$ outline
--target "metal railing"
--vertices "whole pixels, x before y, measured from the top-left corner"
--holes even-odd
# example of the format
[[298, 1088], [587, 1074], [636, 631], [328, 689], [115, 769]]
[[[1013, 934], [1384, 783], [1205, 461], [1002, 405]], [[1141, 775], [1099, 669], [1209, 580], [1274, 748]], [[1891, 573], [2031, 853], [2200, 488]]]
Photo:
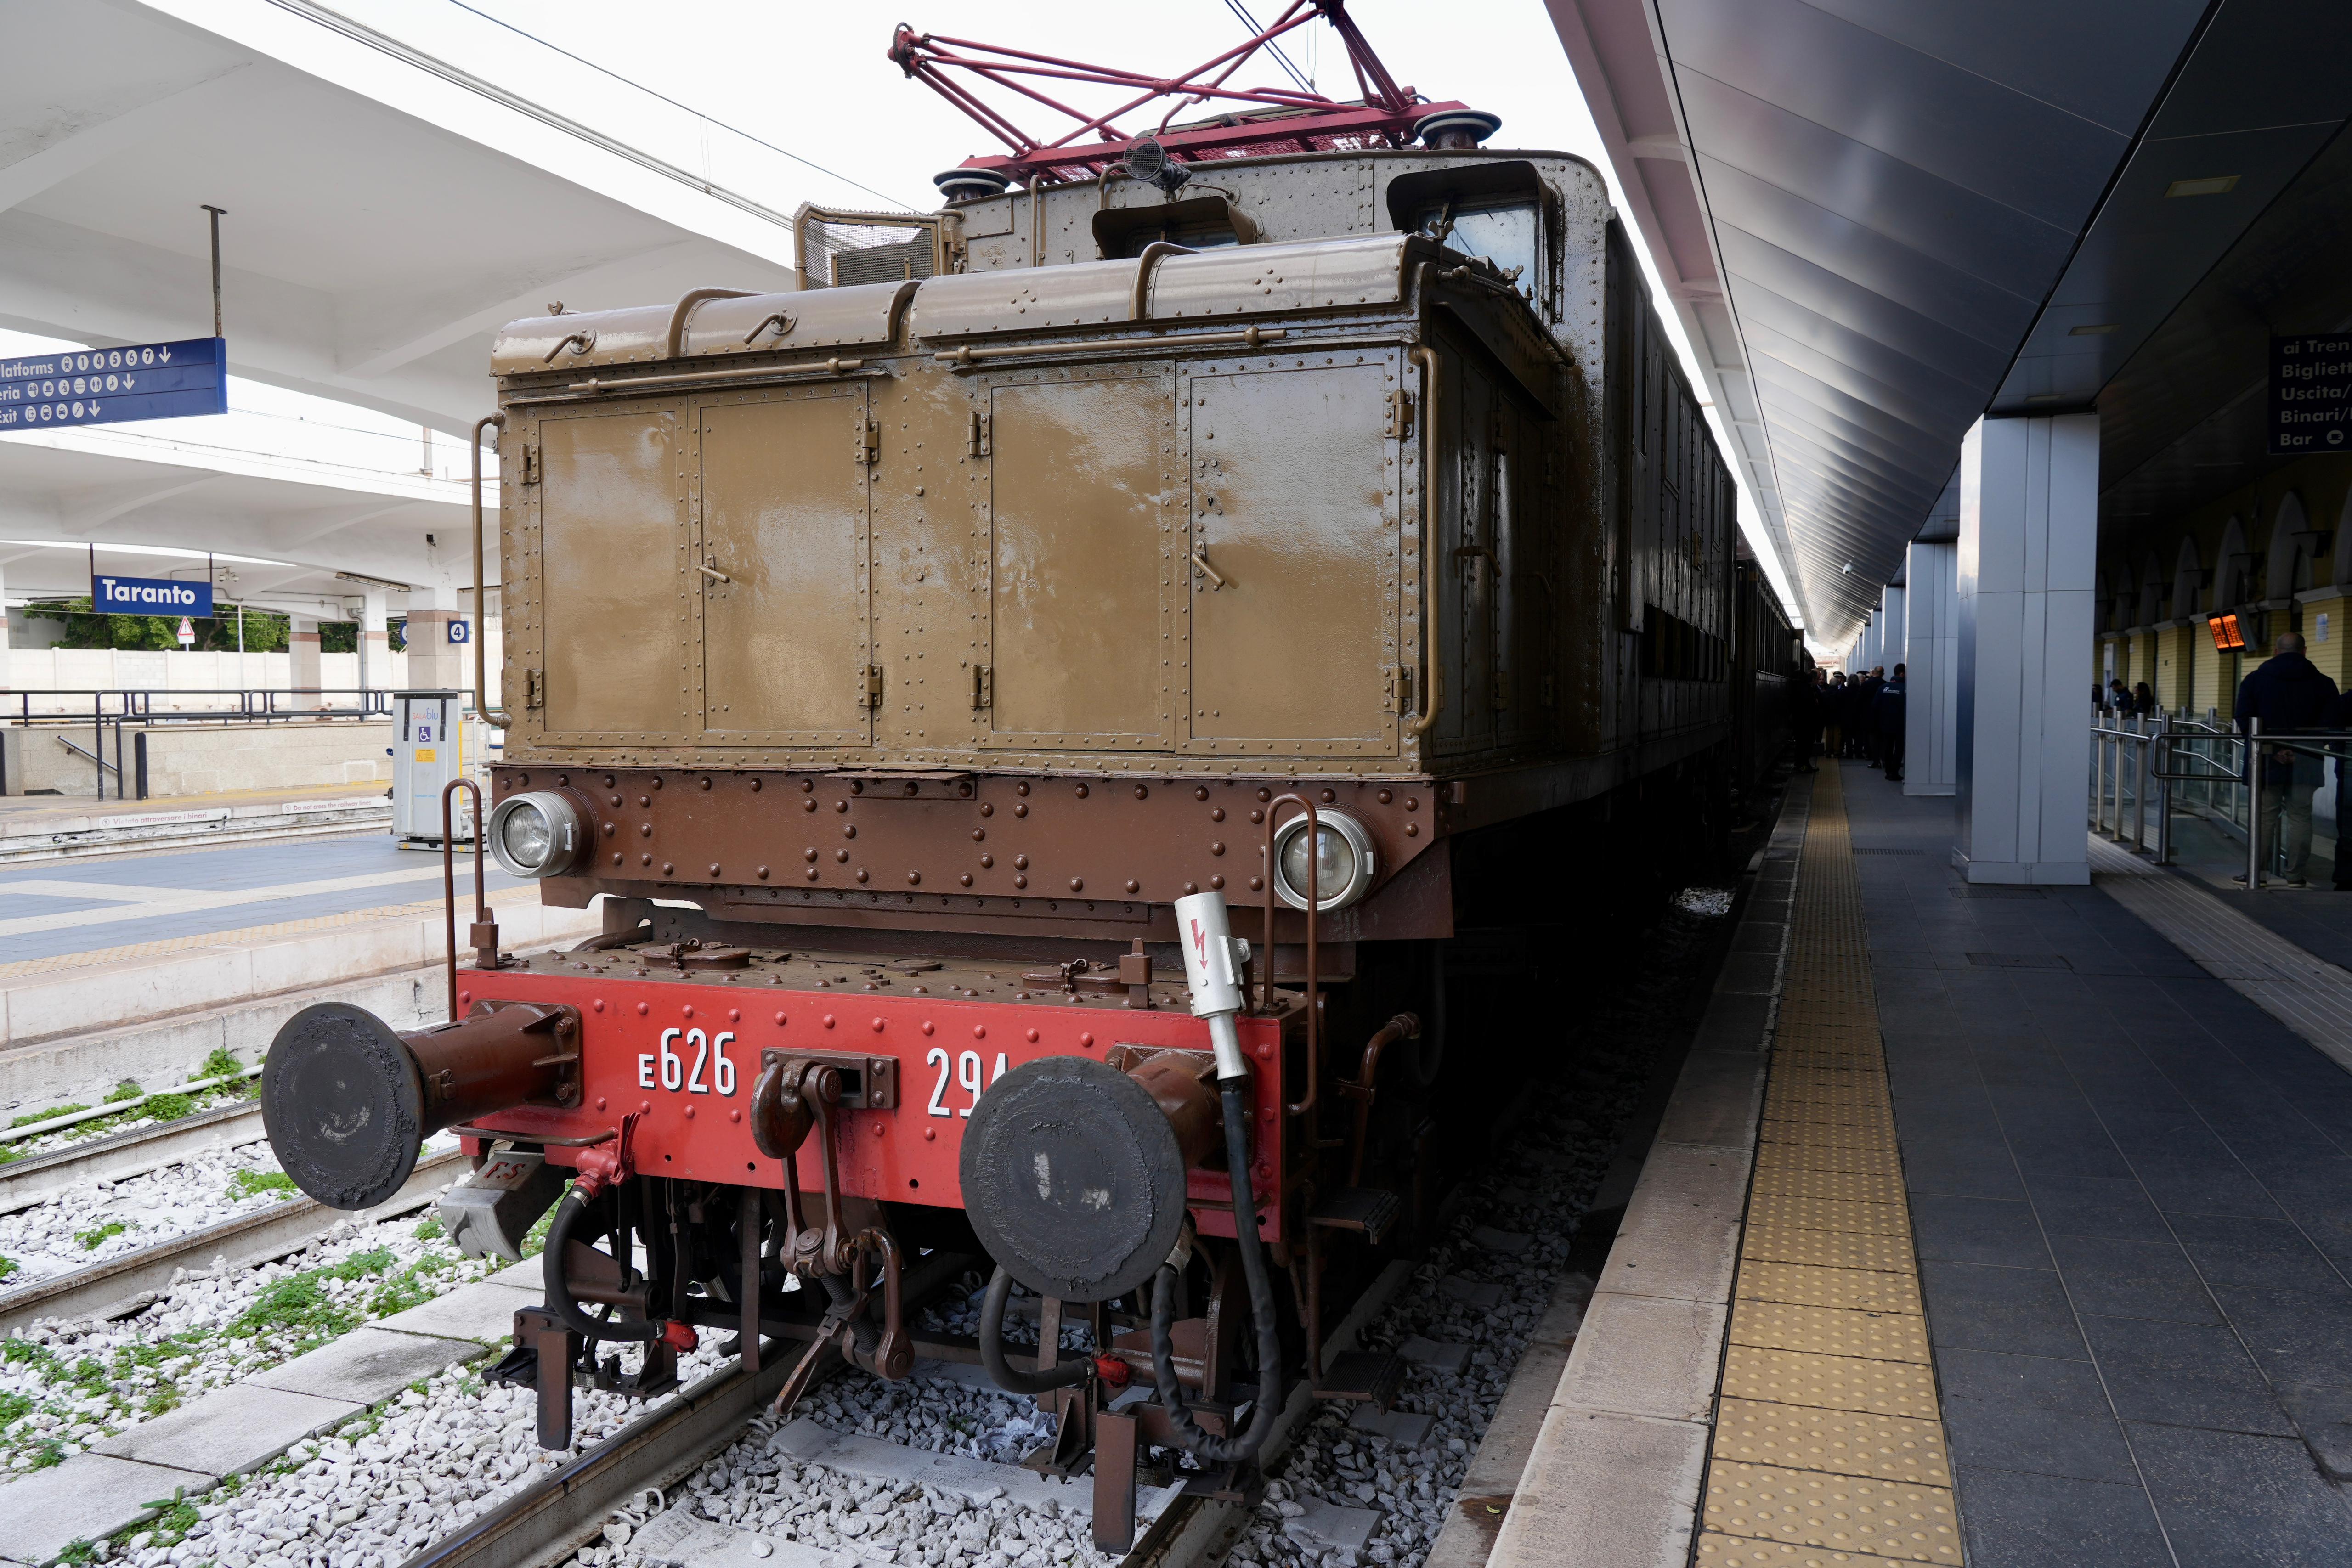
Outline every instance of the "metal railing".
[[2155, 859], [2161, 864], [2170, 861], [2170, 787], [2174, 778], [2163, 769], [2161, 751], [2177, 738], [2168, 715], [2142, 716], [2094, 712], [2092, 727], [2091, 829], [2137, 850], [2150, 849], [2150, 818], [2153, 814]]
[[[389, 718], [392, 711], [392, 692], [377, 688], [103, 689], [0, 693], [0, 724], [56, 737], [68, 750], [93, 763], [97, 799], [108, 799], [108, 776], [112, 775], [116, 800], [133, 796], [125, 769], [124, 730], [182, 725], [251, 724], [267, 726], [285, 723]], [[199, 706], [182, 706], [189, 699], [201, 699]]]
[[[2089, 821], [2093, 831], [2150, 853], [2159, 864], [2172, 862], [2172, 816], [2177, 812], [2199, 817], [2224, 832], [2243, 837], [2246, 857], [2245, 882], [2251, 890], [2260, 890], [2271, 873], [2263, 862], [2263, 826], [2266, 795], [2294, 786], [2267, 783], [2255, 759], [2302, 757], [2345, 765], [2352, 760], [2352, 733], [2264, 734], [2259, 718], [2239, 730], [2210, 710], [2202, 721], [2181, 715], [2123, 716], [2094, 711]], [[2339, 841], [2352, 843], [2351, 824], [2337, 821]]]

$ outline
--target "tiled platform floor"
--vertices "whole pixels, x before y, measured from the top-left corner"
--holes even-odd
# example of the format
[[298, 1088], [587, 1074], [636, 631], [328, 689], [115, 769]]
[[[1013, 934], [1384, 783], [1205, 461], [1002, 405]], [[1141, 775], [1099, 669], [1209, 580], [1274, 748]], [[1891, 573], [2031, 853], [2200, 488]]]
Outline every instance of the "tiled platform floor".
[[1850, 765], [1844, 778], [1908, 1195], [1969, 1561], [1977, 1568], [2352, 1564], [2352, 1499], [2322, 1473], [2315, 1449], [2352, 1469], [2352, 1076], [2221, 981], [2200, 973], [2158, 934], [2097, 889], [1966, 889], [1948, 865], [1952, 801], [1906, 798], [1874, 774]]
[[[402, 851], [385, 832], [352, 836], [26, 863], [0, 872], [0, 964], [241, 930], [283, 922], [403, 906], [440, 898], [439, 854]], [[494, 862], [488, 882], [492, 889], [521, 885]], [[471, 889], [471, 856], [464, 855], [457, 869], [463, 888]]]

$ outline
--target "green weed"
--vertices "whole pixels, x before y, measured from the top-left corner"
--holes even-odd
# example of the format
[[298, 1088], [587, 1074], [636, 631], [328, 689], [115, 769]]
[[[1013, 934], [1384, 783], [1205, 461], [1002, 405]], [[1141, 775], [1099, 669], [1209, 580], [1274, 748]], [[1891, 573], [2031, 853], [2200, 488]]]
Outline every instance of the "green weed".
[[122, 1221], [109, 1221], [89, 1230], [77, 1233], [76, 1239], [86, 1250], [93, 1250], [113, 1238], [126, 1233], [128, 1227]]
[[306, 1340], [322, 1340], [337, 1336], [357, 1324], [360, 1314], [330, 1300], [320, 1284], [328, 1270], [308, 1270], [282, 1279], [264, 1290], [243, 1313], [226, 1327], [230, 1334], [248, 1338], [269, 1333], [292, 1332]]
[[198, 1065], [194, 1076], [198, 1079], [227, 1077], [241, 1073], [245, 1065], [231, 1052], [225, 1048], [215, 1047]]
[[142, 1098], [145, 1092], [135, 1081], [125, 1079], [104, 1096], [104, 1103], [120, 1103]]
[[250, 1168], [242, 1168], [231, 1173], [228, 1196], [233, 1199], [254, 1197], [265, 1192], [292, 1195], [296, 1190], [296, 1186], [291, 1176], [281, 1171], [266, 1173]]
[[197, 1107], [194, 1099], [187, 1095], [176, 1093], [159, 1093], [149, 1098], [141, 1109], [141, 1114], [161, 1121], [175, 1121], [194, 1113]]
[[19, 1115], [7, 1124], [11, 1129], [23, 1127], [59, 1116], [76, 1113], [92, 1109], [89, 1105], [79, 1103], [68, 1103], [48, 1109]]

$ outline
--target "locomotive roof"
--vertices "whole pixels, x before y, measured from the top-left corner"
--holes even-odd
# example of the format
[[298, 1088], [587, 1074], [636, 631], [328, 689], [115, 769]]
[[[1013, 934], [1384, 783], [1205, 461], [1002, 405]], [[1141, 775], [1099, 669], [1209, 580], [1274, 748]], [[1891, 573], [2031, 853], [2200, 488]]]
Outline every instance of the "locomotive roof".
[[[948, 340], [978, 335], [1123, 324], [1143, 318], [1156, 322], [1398, 306], [1408, 298], [1412, 267], [1443, 258], [1468, 264], [1423, 235], [1391, 233], [1162, 254], [1154, 259], [1144, 311], [1134, 311], [1134, 288], [1141, 261], [1134, 258], [940, 276], [928, 279], [725, 297], [698, 289], [677, 302], [596, 312], [524, 318], [501, 329], [493, 352], [494, 374], [515, 375], [677, 359], [888, 345], [906, 314], [917, 340]], [[583, 336], [584, 350], [559, 352]]]

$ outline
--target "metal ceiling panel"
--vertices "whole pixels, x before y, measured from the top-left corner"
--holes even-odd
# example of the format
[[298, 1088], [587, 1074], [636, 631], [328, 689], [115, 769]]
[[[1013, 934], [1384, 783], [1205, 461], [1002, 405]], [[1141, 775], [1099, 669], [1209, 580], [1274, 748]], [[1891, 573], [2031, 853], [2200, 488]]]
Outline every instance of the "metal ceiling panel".
[[[1949, 263], [1942, 256], [1913, 246], [1864, 222], [1838, 214], [1716, 159], [1701, 156], [1701, 172], [1718, 218], [1748, 232], [1774, 234], [1783, 247], [1821, 267], [1849, 267], [1909, 308], [1967, 332], [1982, 336], [1995, 349], [2010, 344], [2032, 320], [2036, 300]], [[1994, 324], [2013, 321], [2011, 329]]]
[[1916, 50], [1799, 0], [1661, 0], [1657, 9], [1673, 52], [1677, 81], [1705, 76], [1790, 110], [1853, 141], [1961, 188], [2062, 227], [2076, 224], [2127, 147], [2130, 135]]
[[1793, 110], [1776, 106], [1710, 78], [1694, 76], [1680, 82], [1681, 99], [1703, 165], [1719, 162], [1864, 226], [2010, 292], [2038, 299], [2074, 244], [2073, 232], [1973, 193], [1832, 131]]
[[[1756, 485], [1759, 506], [1791, 547], [1790, 572], [1810, 632], [1826, 646], [1850, 636], [1949, 485], [1962, 436], [2014, 372], [2029, 336], [2044, 331], [2044, 369], [2064, 377], [2096, 374], [2111, 350], [2078, 336], [2050, 302], [2081, 241], [2209, 10], [2200, 0], [2088, 0], [2061, 7], [2017, 0], [1553, 0], [1552, 11], [1646, 241], [1669, 239], [1680, 277], [1717, 285], [1740, 337], [1736, 355], [1710, 344], [1717, 386], [1752, 385], [1774, 483]], [[1712, 266], [1695, 258], [1694, 223], [1701, 224]], [[1698, 316], [1689, 289], [1675, 300], [1688, 325]], [[2183, 101], [2183, 125], [2208, 121]]]

